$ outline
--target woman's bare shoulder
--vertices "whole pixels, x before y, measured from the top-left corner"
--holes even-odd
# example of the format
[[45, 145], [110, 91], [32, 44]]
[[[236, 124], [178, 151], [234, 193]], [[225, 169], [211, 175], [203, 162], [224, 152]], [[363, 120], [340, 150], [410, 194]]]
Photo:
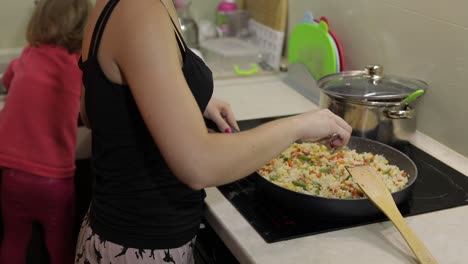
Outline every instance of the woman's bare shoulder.
[[116, 22], [115, 26], [118, 30], [114, 32], [115, 34], [113, 43], [121, 47], [119, 53], [124, 56], [131, 56], [129, 50], [140, 52], [147, 51], [145, 58], [151, 50], [162, 50], [170, 52], [174, 46], [177, 47], [175, 40], [174, 28], [171, 22], [169, 14], [164, 5], [158, 0], [122, 0], [122, 4], [116, 12]]
[[118, 9], [119, 16], [120, 20], [128, 22], [133, 21], [136, 23], [144, 21], [145, 22], [159, 22], [167, 20], [169, 16], [166, 6], [165, 2], [160, 0], [121, 0]]

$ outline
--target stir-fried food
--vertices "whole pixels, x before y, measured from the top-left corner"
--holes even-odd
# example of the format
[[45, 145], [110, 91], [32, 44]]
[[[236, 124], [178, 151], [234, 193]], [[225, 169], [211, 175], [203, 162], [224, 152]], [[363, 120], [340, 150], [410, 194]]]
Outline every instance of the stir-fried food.
[[258, 170], [259, 174], [275, 184], [294, 191], [308, 194], [330, 198], [351, 199], [364, 197], [364, 194], [344, 167], [366, 164], [373, 166], [382, 178], [390, 192], [394, 192], [404, 189], [408, 181], [408, 174], [394, 165], [390, 165], [388, 161], [384, 156], [371, 153], [370, 152], [358, 153], [354, 150], [346, 148], [341, 148], [337, 150], [328, 150], [326, 146], [315, 143], [294, 143], [280, 155]]

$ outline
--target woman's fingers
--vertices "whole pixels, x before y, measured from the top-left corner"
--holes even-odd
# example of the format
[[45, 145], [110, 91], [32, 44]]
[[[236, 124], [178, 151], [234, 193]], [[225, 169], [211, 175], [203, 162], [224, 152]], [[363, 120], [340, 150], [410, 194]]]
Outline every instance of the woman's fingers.
[[337, 146], [342, 146], [347, 145], [351, 136], [352, 128], [345, 120], [338, 116], [335, 116], [335, 121], [337, 128], [337, 132], [340, 136], [340, 137], [334, 140], [331, 144], [336, 147]]
[[240, 129], [238, 125], [234, 114], [229, 104], [222, 100], [216, 98], [212, 98], [207, 107], [204, 113], [204, 116], [209, 119], [216, 123], [217, 126], [220, 131], [226, 133], [231, 133], [233, 129], [239, 131]]
[[240, 131], [240, 129], [237, 122], [233, 112], [232, 111], [229, 105], [226, 105], [223, 110], [223, 116], [225, 120], [226, 120], [230, 127], [237, 130], [238, 131]]
[[338, 125], [346, 131], [350, 133], [352, 132], [352, 127], [342, 118], [336, 115], [335, 116], [335, 120]]
[[217, 126], [220, 132], [221, 131], [223, 133], [232, 133], [231, 128], [227, 121], [223, 118], [220, 112], [216, 112], [211, 115], [211, 120], [216, 123]]
[[351, 134], [352, 128], [345, 120], [331, 112], [329, 109], [325, 109], [319, 111], [317, 117], [314, 116], [314, 120], [316, 117], [315, 123], [318, 122], [319, 126], [326, 129], [319, 130], [316, 124], [315, 127], [316, 131], [320, 134], [314, 136], [319, 138], [328, 137], [333, 136], [331, 135], [336, 134], [339, 136], [336, 138], [330, 138], [331, 141], [325, 143], [329, 147], [339, 147], [348, 144]]
[[338, 138], [334, 139], [331, 143], [332, 147], [339, 147], [347, 145], [350, 139], [350, 135], [351, 136], [349, 131], [339, 126], [337, 128], [337, 132], [336, 132], [339, 136]]
[[344, 119], [327, 109], [328, 110], [325, 110], [329, 117], [330, 118], [339, 126], [350, 133], [352, 132], [352, 128]]

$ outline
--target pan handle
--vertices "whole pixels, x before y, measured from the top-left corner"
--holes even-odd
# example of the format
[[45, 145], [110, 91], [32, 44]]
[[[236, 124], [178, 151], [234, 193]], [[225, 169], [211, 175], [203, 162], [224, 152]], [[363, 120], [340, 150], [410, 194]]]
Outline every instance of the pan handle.
[[387, 109], [383, 111], [384, 115], [389, 118], [392, 119], [408, 119], [413, 118], [414, 110], [409, 106], [408, 106], [404, 109], [397, 110], [391, 109]]

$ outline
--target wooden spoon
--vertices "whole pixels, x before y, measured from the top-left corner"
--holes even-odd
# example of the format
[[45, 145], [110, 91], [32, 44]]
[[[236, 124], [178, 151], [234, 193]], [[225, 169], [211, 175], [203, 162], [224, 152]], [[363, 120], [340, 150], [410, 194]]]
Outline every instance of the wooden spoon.
[[389, 191], [375, 169], [369, 165], [363, 165], [359, 166], [346, 168], [363, 191], [367, 196], [393, 223], [399, 231], [419, 261], [419, 262], [424, 264], [429, 263], [437, 263], [437, 260], [433, 257], [429, 251], [406, 222], [397, 207]]

